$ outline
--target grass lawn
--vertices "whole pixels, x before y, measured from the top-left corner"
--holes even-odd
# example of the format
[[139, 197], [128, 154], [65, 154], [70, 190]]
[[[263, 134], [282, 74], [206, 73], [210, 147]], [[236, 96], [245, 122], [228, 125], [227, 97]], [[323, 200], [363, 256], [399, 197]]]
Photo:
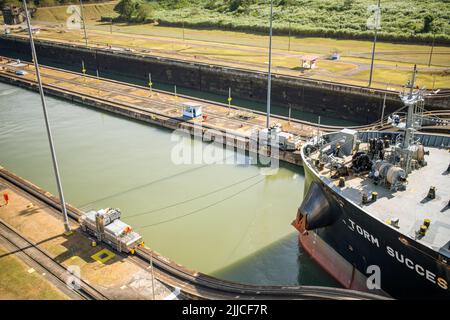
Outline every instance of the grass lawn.
[[[84, 5], [84, 10], [87, 20], [89, 42], [94, 44], [130, 47], [152, 50], [152, 54], [216, 64], [221, 64], [264, 71], [267, 67], [267, 51], [268, 39], [267, 35], [210, 29], [206, 30], [158, 26], [151, 24], [114, 24], [110, 35], [110, 24], [98, 21], [100, 17], [113, 12], [114, 2], [110, 3]], [[368, 76], [371, 58], [372, 41], [340, 40], [330, 38], [273, 36], [273, 64], [275, 73], [282, 73], [296, 76], [301, 75], [316, 79], [328, 80], [351, 84], [366, 85], [368, 81]], [[378, 42], [376, 48], [374, 81], [373, 87], [385, 88], [388, 84], [398, 87], [404, 84], [410, 75], [414, 64], [418, 64], [419, 74], [418, 79], [420, 84], [429, 88], [433, 87], [450, 88], [450, 76], [447, 71], [450, 67], [450, 47], [434, 46], [431, 68], [427, 68], [431, 46], [425, 45], [415, 45]], [[65, 22], [69, 14], [66, 13], [67, 7], [39, 8], [35, 17], [35, 21], [58, 22], [65, 28]], [[52, 28], [41, 32], [38, 37], [64, 40], [72, 42], [83, 42], [83, 30], [74, 30], [66, 32]], [[318, 69], [300, 74], [298, 69], [301, 54], [312, 54], [319, 56]], [[332, 61], [327, 59], [332, 52], [339, 52], [341, 57], [339, 61]]]
[[5, 255], [7, 251], [0, 246], [0, 299], [42, 300], [60, 300], [68, 298], [49, 282], [36, 272], [31, 273], [27, 272], [30, 268], [18, 258], [12, 255]]

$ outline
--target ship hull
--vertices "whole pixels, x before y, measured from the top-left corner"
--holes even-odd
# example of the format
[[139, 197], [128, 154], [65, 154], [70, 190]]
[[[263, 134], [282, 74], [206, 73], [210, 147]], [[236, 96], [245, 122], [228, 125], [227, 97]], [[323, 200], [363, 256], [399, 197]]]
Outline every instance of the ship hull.
[[[308, 193], [321, 192], [325, 194], [326, 198], [337, 213], [338, 218], [329, 225], [311, 230], [305, 230], [303, 216], [299, 214], [293, 224], [300, 232], [299, 239], [303, 247], [318, 263], [345, 287], [355, 289], [374, 292], [378, 283], [376, 277], [379, 277], [379, 284], [382, 290], [395, 298], [408, 299], [420, 298], [433, 299], [450, 299], [450, 273], [448, 265], [437, 252], [403, 235], [391, 227], [373, 217], [358, 206], [344, 198], [323, 181], [305, 161], [305, 197], [304, 202], [318, 197], [312, 193], [308, 199]], [[379, 268], [379, 273], [374, 269]]]

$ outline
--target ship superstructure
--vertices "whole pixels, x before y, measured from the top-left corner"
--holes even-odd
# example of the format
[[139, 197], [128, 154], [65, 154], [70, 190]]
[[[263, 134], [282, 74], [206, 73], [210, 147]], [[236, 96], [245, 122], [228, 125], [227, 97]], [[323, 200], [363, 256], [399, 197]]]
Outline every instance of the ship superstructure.
[[412, 85], [408, 93], [400, 94], [407, 111], [405, 123], [397, 122], [397, 132], [374, 131], [370, 132], [347, 130], [316, 137], [301, 148], [305, 171], [305, 196], [293, 225], [301, 231], [300, 240], [306, 249], [331, 273], [346, 287], [367, 290], [367, 278], [376, 267], [380, 271], [380, 288], [396, 297], [429, 297], [450, 298], [450, 152], [450, 136], [419, 133], [424, 107], [423, 90], [414, 90]]

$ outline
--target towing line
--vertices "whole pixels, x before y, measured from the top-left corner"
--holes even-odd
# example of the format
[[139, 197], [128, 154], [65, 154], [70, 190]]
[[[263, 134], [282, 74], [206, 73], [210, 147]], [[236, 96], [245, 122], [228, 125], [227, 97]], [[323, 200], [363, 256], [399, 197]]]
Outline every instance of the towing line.
[[[179, 288], [183, 296], [190, 299], [325, 299], [348, 300], [384, 300], [389, 298], [373, 294], [346, 289], [312, 286], [265, 286], [241, 284], [216, 278], [190, 270], [174, 262], [152, 250], [146, 247], [140, 247], [134, 256], [130, 255], [129, 257], [132, 261], [147, 268], [152, 260], [156, 275], [159, 281], [173, 288]], [[60, 206], [59, 199], [39, 187], [8, 171], [0, 166], [0, 177], [19, 189], [28, 193], [59, 212]], [[67, 203], [68, 216], [77, 221], [83, 212]]]

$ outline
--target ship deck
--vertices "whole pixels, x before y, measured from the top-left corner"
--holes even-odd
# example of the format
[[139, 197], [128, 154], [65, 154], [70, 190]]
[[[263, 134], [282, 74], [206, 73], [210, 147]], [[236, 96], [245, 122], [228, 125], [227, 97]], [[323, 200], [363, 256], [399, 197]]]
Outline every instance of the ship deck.
[[[450, 163], [450, 152], [444, 148], [428, 147], [430, 155], [425, 158], [427, 165], [417, 170], [413, 170], [408, 176], [408, 182], [405, 191], [392, 191], [383, 185], [375, 185], [367, 175], [361, 176], [352, 175], [346, 178], [345, 187], [339, 188], [344, 196], [373, 216], [384, 222], [390, 219], [399, 218], [398, 231], [438, 251], [443, 250], [445, 255], [449, 254], [450, 232], [450, 174], [447, 170]], [[374, 191], [378, 193], [377, 201], [362, 205], [362, 195], [364, 191], [369, 195]], [[424, 237], [418, 237], [417, 233], [425, 218], [430, 219], [431, 223]], [[436, 187], [436, 198], [431, 200], [426, 197], [431, 186]], [[323, 177], [330, 179], [330, 173], [327, 168], [318, 173]], [[333, 180], [336, 186], [339, 182]]]

